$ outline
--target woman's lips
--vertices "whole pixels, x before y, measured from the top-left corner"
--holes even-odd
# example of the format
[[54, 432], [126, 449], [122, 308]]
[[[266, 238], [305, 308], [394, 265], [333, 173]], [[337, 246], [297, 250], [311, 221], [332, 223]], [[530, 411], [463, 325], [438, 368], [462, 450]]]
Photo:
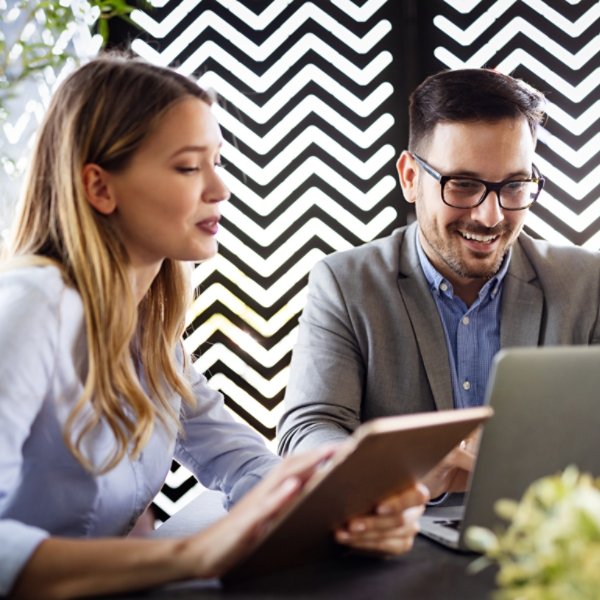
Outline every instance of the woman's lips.
[[213, 217], [196, 223], [196, 227], [207, 233], [211, 235], [216, 235], [218, 231], [220, 217]]

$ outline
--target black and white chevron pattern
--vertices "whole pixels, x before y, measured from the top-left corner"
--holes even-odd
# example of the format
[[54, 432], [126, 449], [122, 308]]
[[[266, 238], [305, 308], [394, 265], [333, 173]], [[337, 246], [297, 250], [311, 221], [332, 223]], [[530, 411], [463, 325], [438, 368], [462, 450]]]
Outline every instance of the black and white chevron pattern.
[[[298, 317], [305, 303], [307, 273], [322, 256], [384, 235], [406, 221], [408, 213], [394, 178], [394, 159], [405, 144], [406, 91], [428, 74], [413, 65], [427, 63], [407, 53], [408, 30], [416, 24], [415, 13], [426, 9], [432, 15], [419, 33], [419, 49], [427, 44], [432, 70], [484, 65], [512, 72], [548, 93], [550, 121], [541, 133], [537, 161], [550, 183], [527, 221], [534, 236], [596, 248], [600, 246], [599, 165], [599, 2], [580, 0], [420, 0], [243, 0], [153, 0], [154, 10], [137, 10], [132, 16], [143, 31], [132, 43], [133, 50], [151, 62], [175, 67], [220, 93], [221, 101], [215, 109], [226, 139], [222, 154], [228, 169], [222, 174], [233, 195], [224, 206], [219, 256], [195, 268], [192, 282], [201, 293], [188, 314], [187, 349], [200, 355], [194, 366], [208, 375], [211, 385], [223, 392], [233, 413], [257, 429], [271, 445], [287, 380], [290, 356], [296, 338]], [[155, 504], [163, 517], [173, 513], [201, 491], [183, 468], [175, 466]]]
[[[388, 0], [369, 0], [360, 6], [349, 0], [314, 2], [279, 0], [271, 2], [241, 2], [235, 0], [165, 2], [154, 11], [137, 11], [132, 17], [146, 32], [131, 44], [135, 52], [154, 63], [177, 66], [180, 71], [198, 78], [199, 84], [216, 89], [222, 101], [214, 108], [226, 140], [221, 154], [228, 167], [222, 174], [233, 195], [224, 206], [219, 256], [196, 267], [192, 283], [202, 291], [188, 315], [187, 349], [200, 355], [194, 366], [208, 375], [210, 384], [224, 393], [230, 409], [271, 441], [280, 414], [291, 352], [296, 338], [297, 320], [305, 301], [307, 275], [315, 262], [326, 254], [382, 236], [399, 224], [398, 201], [393, 169], [395, 155], [394, 118], [390, 111], [395, 89], [388, 80], [394, 57], [388, 48], [393, 25], [381, 12]], [[154, 503], [168, 515], [199, 491], [189, 487], [181, 466], [169, 476], [166, 487]], [[180, 500], [173, 488], [186, 485]]]
[[519, 0], [490, 1], [480, 0], [445, 0], [433, 21], [440, 44], [433, 52], [443, 67], [455, 68], [488, 66], [521, 77], [546, 93], [549, 100], [547, 124], [540, 134], [536, 162], [548, 181], [547, 187], [528, 217], [527, 225], [535, 235], [558, 242], [573, 243], [595, 249], [600, 247], [600, 4], [597, 0]]

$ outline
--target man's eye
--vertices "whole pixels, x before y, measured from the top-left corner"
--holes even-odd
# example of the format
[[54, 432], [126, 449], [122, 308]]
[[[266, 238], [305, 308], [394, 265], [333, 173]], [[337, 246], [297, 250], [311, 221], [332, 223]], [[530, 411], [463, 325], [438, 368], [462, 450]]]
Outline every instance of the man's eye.
[[478, 182], [470, 180], [453, 179], [448, 182], [448, 186], [454, 191], [463, 192], [470, 192], [477, 191], [481, 188], [481, 184]]

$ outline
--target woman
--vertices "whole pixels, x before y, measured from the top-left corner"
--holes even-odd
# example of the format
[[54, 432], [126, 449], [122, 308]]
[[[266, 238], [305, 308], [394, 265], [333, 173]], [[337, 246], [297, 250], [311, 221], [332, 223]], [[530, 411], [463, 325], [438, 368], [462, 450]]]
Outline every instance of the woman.
[[[185, 261], [199, 261], [215, 254], [220, 203], [230, 195], [217, 173], [222, 137], [210, 109], [211, 98], [193, 82], [172, 71], [125, 58], [103, 57], [86, 64], [65, 80], [53, 98], [39, 136], [15, 230], [0, 278], [0, 593], [18, 597], [75, 597], [131, 590], [194, 577], [218, 577], [244, 552], [269, 521], [293, 498], [331, 448], [280, 462], [251, 430], [233, 420], [223, 408], [221, 395], [211, 390], [185, 357], [180, 340], [189, 293]], [[173, 456], [191, 470], [206, 487], [223, 490], [230, 505], [249, 492], [224, 518], [203, 532], [178, 540], [122, 539], [161, 487]], [[339, 542], [361, 549], [394, 554], [408, 550], [415, 534], [417, 516], [427, 492], [415, 488], [380, 505], [378, 514], [355, 519], [335, 534]]]

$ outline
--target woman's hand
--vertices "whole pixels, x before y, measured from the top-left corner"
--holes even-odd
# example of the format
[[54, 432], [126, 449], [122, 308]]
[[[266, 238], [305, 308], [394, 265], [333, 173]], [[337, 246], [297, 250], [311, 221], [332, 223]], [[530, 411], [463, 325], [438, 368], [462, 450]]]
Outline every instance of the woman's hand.
[[409, 551], [413, 545], [414, 539], [419, 530], [419, 519], [429, 498], [428, 490], [421, 483], [391, 497], [379, 504], [373, 514], [351, 519], [345, 528], [336, 531], [335, 537], [338, 542], [358, 550], [384, 555], [399, 555]]
[[212, 526], [194, 535], [179, 539], [108, 538], [87, 540], [49, 537], [39, 545], [21, 572], [10, 594], [15, 598], [78, 598], [92, 595], [96, 597], [120, 592], [143, 589], [167, 583], [195, 578], [218, 577], [247, 552], [282, 509], [295, 497], [322, 462], [334, 452], [333, 447], [325, 448], [286, 459], [272, 471], [270, 475], [258, 484], [223, 518]]
[[336, 447], [324, 446], [312, 451], [285, 458], [264, 480], [259, 483], [235, 505], [227, 515], [208, 528], [185, 540], [181, 559], [189, 562], [195, 577], [219, 577], [224, 573], [244, 555], [264, 533], [279, 514], [298, 494], [310, 478], [324, 461], [336, 452]]

